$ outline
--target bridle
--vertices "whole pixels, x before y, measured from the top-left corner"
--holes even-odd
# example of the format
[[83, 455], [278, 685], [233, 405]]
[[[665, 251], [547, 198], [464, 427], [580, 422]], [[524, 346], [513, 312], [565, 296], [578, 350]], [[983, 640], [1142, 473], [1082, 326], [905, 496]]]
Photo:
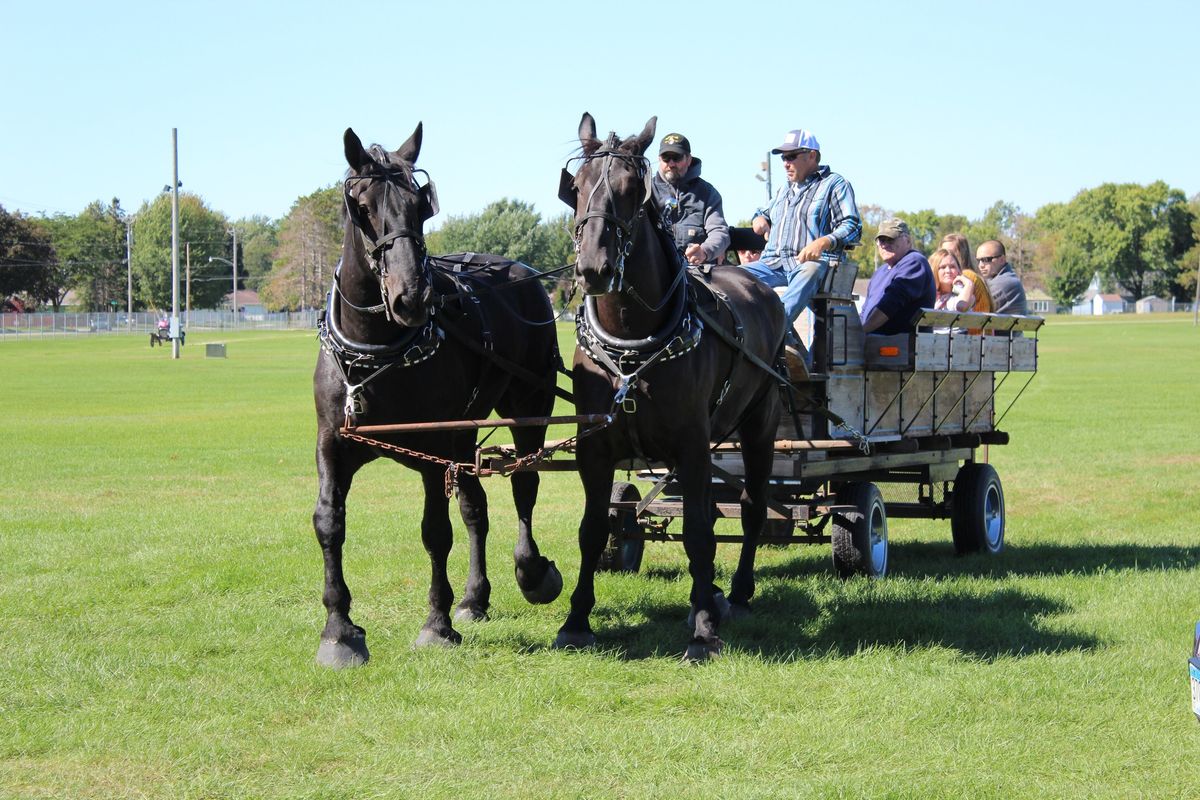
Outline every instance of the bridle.
[[[613, 280], [609, 284], [609, 291], [624, 293], [652, 313], [662, 310], [676, 295], [686, 277], [687, 267], [681, 262], [674, 279], [658, 304], [652, 305], [642, 298], [633, 285], [625, 281], [625, 267], [627, 258], [637, 244], [640, 224], [647, 216], [646, 208], [652, 197], [652, 187], [649, 161], [646, 157], [618, 151], [615, 136], [610, 136], [603, 148], [591, 154], [572, 159], [581, 161], [583, 166], [595, 160], [604, 160], [600, 177], [591, 188], [582, 216], [577, 217], [573, 238], [576, 255], [581, 249], [583, 228], [590, 219], [598, 218], [613, 223], [617, 254]], [[645, 192], [637, 210], [629, 220], [623, 220], [607, 209], [615, 208], [615, 197], [611, 183], [610, 170], [614, 159], [626, 163], [645, 186]], [[575, 185], [575, 176], [565, 167], [560, 176], [559, 198], [573, 209], [577, 208], [578, 189]], [[602, 210], [593, 210], [593, 205], [602, 186], [604, 190], [604, 204]], [[668, 250], [675, 252], [673, 241]]]
[[[612, 291], [625, 291], [627, 287], [624, 280], [625, 262], [636, 243], [640, 225], [646, 214], [645, 204], [650, 198], [649, 162], [644, 156], [621, 152], [615, 149], [615, 137], [611, 137], [602, 150], [576, 159], [582, 161], [580, 169], [593, 161], [599, 160], [603, 162], [600, 178], [593, 184], [582, 216], [577, 217], [573, 237], [575, 252], [580, 253], [584, 226], [591, 220], [598, 218], [610, 222], [614, 226], [617, 252], [613, 283], [609, 285]], [[639, 181], [646, 185], [646, 193], [631, 218], [627, 220], [622, 219], [608, 209], [615, 209], [616, 201], [610, 178], [610, 170], [614, 160], [620, 160], [633, 169]], [[564, 167], [561, 178], [559, 198], [575, 209], [578, 190], [574, 184], [574, 176]], [[603, 204], [599, 210], [594, 210], [593, 205], [602, 187], [604, 191]]]
[[[421, 275], [427, 283], [431, 283], [431, 269], [423, 233], [420, 228], [401, 227], [391, 231], [387, 230], [388, 218], [380, 217], [384, 230], [376, 231], [351, 195], [352, 183], [362, 181], [382, 181], [384, 193], [383, 208], [393, 208], [393, 193], [406, 186], [417, 193], [419, 200], [419, 215], [421, 224], [438, 212], [436, 189], [425, 170], [381, 166], [380, 171], [362, 175], [352, 175], [346, 178], [343, 185], [344, 203], [348, 217], [354, 226], [369, 258], [369, 268], [378, 280], [382, 301], [380, 305], [364, 307], [350, 305], [357, 310], [372, 313], [383, 312], [389, 322], [396, 322], [391, 309], [386, 280], [388, 271], [386, 254], [398, 239], [413, 239], [419, 255]], [[425, 177], [425, 183], [417, 181], [417, 174]]]

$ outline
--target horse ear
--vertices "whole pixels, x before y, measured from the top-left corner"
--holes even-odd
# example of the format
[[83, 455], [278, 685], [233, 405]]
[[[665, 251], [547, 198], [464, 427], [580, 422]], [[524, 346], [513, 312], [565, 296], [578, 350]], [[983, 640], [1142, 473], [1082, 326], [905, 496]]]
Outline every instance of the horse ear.
[[579, 125], [579, 138], [585, 154], [590, 155], [600, 147], [600, 143], [596, 136], [596, 127], [594, 119], [588, 112], [584, 112]]
[[657, 117], [653, 115], [646, 124], [643, 130], [635, 140], [636, 152], [643, 156], [653, 139], [655, 134]]
[[421, 147], [423, 128], [422, 122], [418, 122], [416, 127], [413, 133], [405, 143], [395, 151], [395, 155], [400, 159], [410, 164], [415, 163], [419, 154]]
[[356, 172], [360, 171], [363, 166], [370, 161], [370, 158], [364, 149], [360, 139], [355, 132], [351, 128], [347, 128], [344, 134], [344, 146], [345, 156], [350, 167]]

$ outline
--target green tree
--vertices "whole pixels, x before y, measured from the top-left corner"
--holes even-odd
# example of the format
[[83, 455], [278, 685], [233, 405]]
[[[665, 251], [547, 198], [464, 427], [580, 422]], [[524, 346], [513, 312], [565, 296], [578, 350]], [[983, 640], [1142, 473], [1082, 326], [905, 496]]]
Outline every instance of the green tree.
[[0, 302], [13, 295], [23, 295], [31, 306], [49, 301], [57, 308], [63, 296], [51, 291], [49, 287], [56, 282], [53, 277], [57, 267], [48, 233], [34, 221], [18, 213], [9, 213], [0, 205]]
[[1068, 239], [1057, 244], [1053, 250], [1053, 259], [1049, 273], [1050, 277], [1046, 287], [1059, 306], [1072, 306], [1086, 290], [1093, 276], [1092, 261], [1089, 255], [1082, 246], [1074, 241]]
[[75, 291], [79, 306], [88, 310], [110, 310], [113, 301], [123, 308], [126, 304], [128, 276], [126, 266], [126, 214], [115, 197], [110, 205], [95, 200], [76, 216], [58, 215], [44, 221], [54, 247], [59, 273], [59, 280]]
[[437, 233], [438, 252], [467, 252], [490, 253], [537, 267], [548, 266], [550, 230], [542, 225], [540, 217], [530, 204], [515, 200], [503, 199], [490, 203], [481, 214], [449, 218]]
[[1188, 203], [1188, 207], [1192, 215], [1191, 225], [1193, 244], [1185, 254], [1181, 257], [1179, 270], [1175, 281], [1174, 292], [1176, 298], [1188, 302], [1194, 302], [1196, 295], [1196, 288], [1198, 273], [1200, 269], [1200, 194], [1196, 194]]
[[1069, 254], [1060, 258], [1056, 252], [1052, 258], [1052, 284], [1063, 286], [1073, 286], [1074, 276], [1060, 273], [1060, 269], [1080, 270], [1079, 261], [1085, 259], [1089, 274], [1099, 272], [1108, 283], [1117, 282], [1136, 299], [1155, 293], [1166, 293], [1179, 287], [1181, 260], [1196, 241], [1192, 228], [1196, 214], [1188, 207], [1182, 192], [1160, 181], [1145, 186], [1134, 184], [1106, 184], [1082, 191], [1066, 205], [1039, 210], [1039, 223], [1043, 230], [1060, 234], [1059, 248], [1069, 247]]
[[[229, 266], [221, 262], [209, 262], [209, 256], [229, 258], [230, 248], [229, 225], [224, 215], [208, 209], [200, 198], [191, 194], [179, 194], [180, 307], [186, 305], [185, 288], [186, 251], [190, 252], [191, 274], [191, 307], [196, 308], [217, 308], [230, 290]], [[145, 204], [137, 213], [134, 223], [133, 270], [137, 297], [146, 308], [167, 309], [172, 304], [171, 199], [166, 195], [161, 195], [151, 203]]]
[[342, 217], [344, 198], [339, 184], [319, 190], [296, 201], [278, 227], [278, 242], [270, 271], [262, 280], [258, 291], [264, 304], [272, 310], [311, 308], [320, 305], [332, 279], [333, 270], [340, 256], [343, 231]]
[[237, 231], [239, 250], [239, 275], [244, 275], [243, 287], [258, 291], [271, 271], [275, 252], [278, 247], [278, 224], [264, 215], [256, 215], [236, 221], [232, 227]]

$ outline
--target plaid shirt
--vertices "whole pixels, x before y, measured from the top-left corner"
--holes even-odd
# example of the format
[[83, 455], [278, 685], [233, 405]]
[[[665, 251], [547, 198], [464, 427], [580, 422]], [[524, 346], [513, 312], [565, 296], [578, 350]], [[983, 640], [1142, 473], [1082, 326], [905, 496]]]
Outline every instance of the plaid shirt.
[[782, 187], [768, 208], [757, 212], [772, 224], [767, 244], [761, 256], [761, 262], [773, 268], [790, 272], [799, 267], [798, 254], [809, 242], [826, 235], [834, 239], [833, 251], [841, 250], [860, 241], [862, 226], [852, 187], [842, 176], [831, 172], [828, 166], [821, 166], [818, 171], [800, 184], [789, 183]]

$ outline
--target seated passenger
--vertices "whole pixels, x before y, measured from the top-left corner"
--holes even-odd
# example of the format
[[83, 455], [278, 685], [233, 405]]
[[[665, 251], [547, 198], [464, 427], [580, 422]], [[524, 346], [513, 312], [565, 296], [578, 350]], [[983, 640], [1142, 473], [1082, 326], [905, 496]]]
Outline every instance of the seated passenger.
[[743, 265], [759, 259], [765, 244], [765, 238], [749, 228], [731, 227], [729, 231], [730, 235], [730, 252], [736, 256], [736, 260], [727, 257], [728, 263], [732, 264]]
[[729, 227], [724, 218], [721, 195], [711, 184], [701, 178], [701, 159], [692, 157], [689, 140], [681, 134], [671, 133], [663, 138], [660, 145], [659, 169], [652, 179], [652, 196], [666, 226], [672, 231], [677, 246], [689, 265], [714, 264], [723, 261], [729, 242]]
[[[930, 262], [937, 289], [937, 296], [933, 307], [938, 310], [945, 310], [957, 312], [979, 311], [986, 312], [991, 310], [991, 298], [985, 282], [974, 271], [960, 267], [959, 256], [949, 248], [944, 247], [931, 255]], [[950, 327], [934, 328], [934, 333], [949, 333]], [[955, 328], [954, 332], [967, 332], [965, 328]]]
[[923, 254], [913, 249], [908, 226], [902, 219], [892, 218], [881, 223], [876, 239], [877, 250], [882, 262], [871, 278], [862, 310], [863, 333], [896, 334], [913, 330], [913, 319], [921, 309], [932, 308], [936, 299], [936, 289], [931, 268]]
[[1007, 261], [1005, 249], [1001, 241], [989, 240], [979, 246], [977, 256], [980, 272], [986, 279], [994, 299], [996, 313], [1026, 315], [1028, 311], [1026, 295], [1021, 280]]
[[962, 271], [975, 270], [975, 266], [968, 238], [961, 233], [948, 233], [943, 238], [939, 248], [950, 250], [956, 255], [959, 266]]

